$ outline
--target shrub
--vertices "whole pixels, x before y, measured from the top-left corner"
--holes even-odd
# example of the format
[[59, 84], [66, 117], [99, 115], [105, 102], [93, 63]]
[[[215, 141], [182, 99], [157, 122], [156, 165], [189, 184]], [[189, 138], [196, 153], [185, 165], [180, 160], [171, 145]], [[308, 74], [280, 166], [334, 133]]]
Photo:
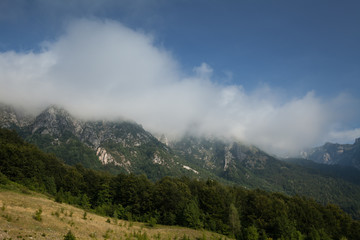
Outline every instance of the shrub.
[[33, 215], [33, 218], [37, 221], [42, 221], [42, 216], [41, 218], [42, 210], [40, 207], [35, 213], [35, 215]]
[[110, 238], [110, 234], [114, 231], [110, 229], [107, 229], [106, 233], [103, 235], [104, 239], [109, 239]]
[[0, 171], [0, 184], [5, 185], [9, 182], [8, 178], [2, 173]]
[[63, 236], [65, 237], [62, 239], [67, 240], [76, 240], [76, 238], [72, 232], [71, 231], [70, 229], [67, 234]]
[[157, 222], [156, 218], [152, 217], [151, 216], [148, 222], [148, 226], [151, 227], [155, 227]]

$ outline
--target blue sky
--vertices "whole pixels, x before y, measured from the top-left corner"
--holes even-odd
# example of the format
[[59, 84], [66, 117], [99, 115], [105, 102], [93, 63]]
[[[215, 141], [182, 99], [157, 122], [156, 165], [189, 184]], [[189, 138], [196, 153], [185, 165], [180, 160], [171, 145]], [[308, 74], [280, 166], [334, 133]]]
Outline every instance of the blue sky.
[[326, 97], [337, 95], [341, 90], [356, 95], [360, 86], [360, 29], [358, 25], [360, 21], [360, 3], [355, 1], [212, 1], [199, 0], [195, 1], [141, 1], [102, 1], [74, 1], [58, 1], [54, 4], [47, 1], [15, 1], [1, 1], [1, 28], [0, 51], [12, 50], [23, 51], [37, 48], [40, 42], [58, 37], [65, 22], [75, 17], [97, 17], [117, 20], [134, 29], [140, 29], [154, 34], [158, 44], [162, 45], [178, 59], [185, 71], [191, 71], [195, 65], [205, 62], [215, 69], [218, 79], [224, 78], [229, 80], [229, 73], [231, 73], [231, 81], [239, 83], [251, 90], [259, 84], [268, 84], [274, 87], [284, 88], [291, 94], [301, 95], [312, 89], [318, 94]]
[[[179, 100], [170, 103], [183, 114], [185, 125], [166, 117], [171, 106], [158, 104], [167, 100], [158, 99], [152, 104], [161, 106], [148, 112], [141, 107], [147, 100], [139, 101], [138, 112], [119, 106], [119, 114], [134, 119], [155, 132], [161, 132], [159, 125], [168, 129], [180, 128], [182, 133], [191, 125], [205, 126], [204, 131], [219, 129], [213, 132], [231, 132], [237, 137], [246, 139], [271, 151], [280, 152], [295, 148], [285, 143], [295, 141], [294, 145], [305, 147], [306, 143], [314, 145], [327, 141], [340, 141], [351, 142], [356, 135], [360, 134], [359, 126], [360, 114], [358, 110], [360, 81], [360, 27], [360, 1], [248, 1], [183, 0], [131, 1], [88, 1], [2, 0], [0, 4], [0, 50], [3, 62], [2, 68], [9, 72], [2, 75], [2, 87], [7, 93], [10, 80], [15, 88], [20, 80], [11, 79], [15, 72], [38, 77], [26, 82], [33, 87], [33, 81], [45, 78], [53, 80], [40, 83], [49, 85], [55, 82], [67, 93], [76, 86], [83, 84], [91, 86], [90, 82], [73, 80], [74, 84], [63, 83], [61, 77], [79, 79], [89, 66], [97, 66], [97, 62], [85, 64], [76, 71], [57, 62], [60, 56], [71, 59], [87, 59], [104, 53], [106, 62], [106, 51], [80, 57], [81, 52], [73, 56], [61, 50], [63, 45], [75, 52], [79, 47], [70, 43], [71, 38], [88, 43], [74, 32], [90, 27], [83, 35], [91, 38], [91, 32], [101, 34], [106, 27], [104, 38], [98, 39], [100, 49], [105, 43], [116, 48], [122, 43], [109, 42], [116, 32], [132, 39], [139, 39], [139, 45], [126, 45], [128, 49], [145, 49], [135, 54], [130, 51], [126, 57], [138, 56], [139, 61], [143, 56], [148, 62], [157, 63], [149, 70], [146, 63], [135, 71], [154, 73], [154, 78], [173, 79], [166, 82], [154, 82], [147, 87], [147, 94], [159, 84], [178, 87]], [[120, 89], [133, 89], [128, 82], [114, 81], [107, 75], [102, 75], [100, 70], [90, 76], [98, 74], [108, 86], [103, 91], [109, 91], [110, 86], [116, 86]], [[25, 90], [12, 97], [3, 92], [1, 100], [13, 103], [29, 102]], [[110, 102], [123, 100], [114, 95], [123, 93], [112, 90], [105, 95], [112, 97], [97, 100], [107, 106]], [[66, 100], [48, 98], [38, 98], [33, 105], [55, 102], [70, 107]], [[195, 102], [194, 112], [181, 105], [180, 95]], [[134, 82], [129, 76], [139, 80], [134, 86], [142, 85], [149, 80], [144, 76], [130, 74], [122, 76]], [[155, 111], [168, 122], [176, 122], [176, 124], [156, 123], [156, 119], [148, 116]], [[219, 94], [219, 99], [211, 104], [218, 104], [218, 112], [205, 104], [212, 101], [211, 95]], [[32, 63], [39, 61], [38, 65], [26, 68], [21, 64], [27, 61]], [[197, 108], [204, 109], [205, 119], [196, 116]], [[304, 133], [304, 127], [309, 127], [307, 135], [302, 137], [301, 133], [291, 130], [295, 128]], [[72, 102], [79, 102], [78, 108], [85, 108], [79, 103], [86, 100], [74, 98]], [[144, 94], [137, 91], [132, 95], [138, 98]], [[163, 91], [165, 96], [174, 89], [170, 88]], [[91, 94], [92, 88], [88, 87], [84, 94]], [[211, 121], [219, 115], [223, 114], [224, 118]], [[297, 118], [304, 118], [303, 127]], [[88, 112], [100, 110], [95, 108], [88, 108]], [[235, 126], [226, 130], [222, 125]], [[293, 107], [298, 107], [299, 112], [292, 112]], [[122, 61], [113, 55], [113, 61]], [[67, 74], [55, 74], [61, 70]], [[163, 73], [164, 66], [170, 70]], [[105, 110], [102, 115], [110, 115]], [[30, 94], [29, 99], [37, 98]], [[301, 143], [294, 140], [300, 137]], [[257, 125], [249, 124], [258, 121]], [[274, 147], [273, 140], [278, 142]]]

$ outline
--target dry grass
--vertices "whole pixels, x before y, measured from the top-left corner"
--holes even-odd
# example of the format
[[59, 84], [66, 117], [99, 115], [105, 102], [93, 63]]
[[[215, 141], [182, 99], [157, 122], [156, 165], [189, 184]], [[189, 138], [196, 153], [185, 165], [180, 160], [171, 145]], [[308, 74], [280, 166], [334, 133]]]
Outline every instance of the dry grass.
[[[108, 218], [96, 215], [92, 213], [87, 213], [86, 219], [82, 219], [85, 211], [66, 204], [60, 204], [37, 193], [26, 194], [3, 190], [0, 193], [0, 240], [5, 239], [63, 239], [63, 237], [70, 229], [77, 239], [142, 239], [162, 239], [167, 240], [172, 239], [176, 239], [180, 240], [185, 235], [191, 239], [225, 239], [225, 237], [218, 234], [205, 231], [199, 231], [191, 229], [179, 227], [173, 227], [158, 225], [153, 228], [148, 228], [145, 223], [132, 222], [110, 219], [110, 223], [106, 221]], [[35, 217], [36, 213], [40, 208], [42, 211], [40, 215], [41, 221]]]

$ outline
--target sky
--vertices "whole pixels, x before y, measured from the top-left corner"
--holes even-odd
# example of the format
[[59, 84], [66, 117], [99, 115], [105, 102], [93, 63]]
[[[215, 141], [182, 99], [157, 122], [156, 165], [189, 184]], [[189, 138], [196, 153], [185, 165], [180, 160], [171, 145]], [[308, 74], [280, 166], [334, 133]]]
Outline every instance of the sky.
[[76, 116], [89, 119], [125, 119], [134, 120], [150, 132], [176, 138], [189, 134], [232, 138], [256, 145], [271, 153], [282, 155], [294, 155], [304, 148], [320, 145], [327, 142], [352, 143], [360, 134], [360, 27], [360, 1], [307, 0], [299, 1], [270, 0], [244, 1], [192, 0], [103, 0], [66, 0], [58, 1], [36, 0], [0, 0], [0, 102], [23, 107], [31, 111], [38, 111], [51, 104], [59, 104]]

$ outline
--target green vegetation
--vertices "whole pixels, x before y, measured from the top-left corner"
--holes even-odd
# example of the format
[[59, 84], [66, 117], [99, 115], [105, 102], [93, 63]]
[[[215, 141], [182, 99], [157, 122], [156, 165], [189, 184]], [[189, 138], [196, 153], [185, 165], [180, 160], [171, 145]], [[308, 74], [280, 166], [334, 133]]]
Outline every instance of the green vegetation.
[[[198, 168], [209, 168], [219, 176], [229, 182], [234, 183], [253, 189], [259, 188], [267, 191], [278, 192], [293, 196], [299, 195], [313, 198], [322, 204], [334, 203], [338, 205], [356, 219], [360, 219], [360, 171], [352, 168], [340, 166], [330, 166], [300, 162], [294, 160], [290, 162], [281, 161], [267, 154], [256, 147], [244, 145], [240, 143], [233, 143], [229, 145], [222, 141], [203, 138], [198, 138], [188, 137], [177, 143], [174, 147], [175, 151], [181, 156], [191, 162], [198, 163]], [[225, 156], [229, 156], [226, 162]]]
[[[106, 223], [107, 218], [90, 212], [88, 214], [88, 220], [84, 221], [81, 216], [84, 210], [63, 203], [61, 204], [51, 200], [48, 196], [30, 191], [26, 194], [21, 193], [20, 189], [15, 190], [16, 183], [9, 182], [6, 186], [0, 185], [0, 204], [6, 202], [6, 209], [0, 218], [0, 239], [8, 240], [13, 239], [63, 239], [72, 235], [79, 239], [104, 239], [104, 236], [110, 239], [152, 239], [157, 240], [180, 239], [185, 235], [189, 239], [193, 240], [198, 239], [218, 240], [223, 239], [229, 239], [224, 236], [212, 232], [201, 230], [197, 230], [176, 226], [170, 226], [158, 225], [154, 228], [148, 227], [146, 223], [136, 222], [129, 222], [119, 219], [117, 224], [111, 223]], [[40, 204], [43, 209], [42, 215], [43, 221], [40, 222], [33, 220], [33, 213], [38, 210]], [[8, 190], [4, 188], [14, 187], [12, 191]], [[69, 212], [74, 212], [71, 218]], [[60, 216], [56, 216], [56, 211]]]
[[[144, 174], [151, 180], [158, 180], [165, 176], [183, 176], [181, 175], [195, 176], [194, 173], [183, 168], [182, 165], [175, 164], [175, 162], [181, 163], [182, 159], [178, 157], [168, 148], [148, 133], [140, 126], [136, 124], [127, 122], [115, 123], [108, 122], [103, 125], [97, 122], [91, 122], [90, 125], [94, 128], [93, 131], [106, 131], [105, 129], [110, 128], [113, 132], [109, 135], [107, 140], [101, 143], [101, 147], [105, 148], [107, 152], [111, 154], [117, 162], [121, 163], [125, 159], [130, 161], [131, 165], [124, 165], [121, 167], [111, 163], [104, 165], [100, 162], [93, 149], [91, 148], [92, 144], [87, 142], [83, 142], [71, 132], [64, 127], [63, 131], [59, 134], [54, 135], [46, 134], [42, 134], [42, 127], [33, 133], [26, 128], [19, 130], [19, 134], [28, 142], [36, 145], [44, 152], [53, 154], [67, 164], [73, 166], [80, 164], [86, 168], [109, 172], [113, 174], [126, 173], [130, 171], [135, 174]], [[156, 157], [172, 165], [154, 164], [153, 159]], [[118, 139], [126, 139], [123, 144], [113, 139], [115, 135]], [[142, 136], [139, 140], [138, 135]]]
[[[324, 206], [311, 199], [297, 196], [291, 197], [276, 193], [270, 193], [259, 190], [248, 190], [241, 187], [225, 186], [213, 180], [202, 181], [185, 178], [174, 178], [166, 177], [154, 183], [150, 181], [143, 175], [138, 176], [121, 174], [116, 176], [84, 168], [79, 165], [72, 167], [63, 164], [53, 156], [42, 152], [32, 145], [26, 143], [14, 132], [0, 129], [0, 171], [7, 179], [24, 185], [34, 190], [50, 194], [65, 202], [85, 208], [113, 218], [116, 211], [117, 218], [132, 221], [150, 222], [168, 225], [178, 225], [206, 229], [241, 239], [271, 238], [276, 239], [292, 239], [303, 236], [307, 239], [315, 239], [319, 236], [323, 239], [339, 239], [343, 237], [350, 239], [356, 239], [360, 234], [360, 223], [352, 219], [337, 206], [329, 204]], [[110, 236], [112, 232], [106, 232], [103, 238]], [[34, 214], [41, 216], [41, 212]]]
[[65, 163], [69, 165], [73, 165], [80, 164], [86, 167], [94, 169], [101, 169], [102, 166], [97, 157], [94, 151], [89, 147], [77, 139], [71, 132], [65, 131], [60, 138], [55, 138], [49, 135], [45, 134], [40, 134], [36, 133], [32, 135], [26, 137], [27, 141], [36, 145], [43, 151], [49, 153], [53, 153], [57, 158], [62, 159]]
[[37, 221], [42, 221], [42, 215], [41, 217], [42, 211], [42, 210], [40, 207], [35, 213], [33, 216], [33, 218]]
[[155, 227], [157, 222], [156, 218], [152, 217], [150, 217], [150, 219], [148, 221], [148, 226], [151, 227]]
[[72, 232], [71, 231], [70, 229], [67, 234], [63, 236], [65, 237], [62, 239], [67, 240], [76, 240], [76, 238]]

